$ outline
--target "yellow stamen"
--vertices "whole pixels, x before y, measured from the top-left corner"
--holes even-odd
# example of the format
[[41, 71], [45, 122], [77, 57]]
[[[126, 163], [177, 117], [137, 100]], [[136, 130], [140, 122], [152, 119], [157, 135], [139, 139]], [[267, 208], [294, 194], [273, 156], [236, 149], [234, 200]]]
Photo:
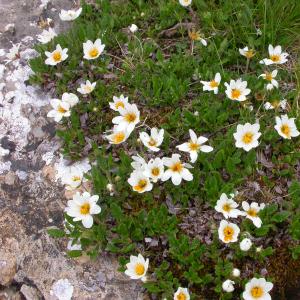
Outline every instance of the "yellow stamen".
[[198, 151], [200, 147], [200, 145], [196, 143], [193, 143], [192, 141], [190, 142], [189, 143], [189, 147], [191, 151]]
[[145, 270], [145, 268], [143, 264], [139, 263], [137, 263], [135, 267], [135, 273], [140, 276], [144, 274]]
[[81, 181], [81, 177], [79, 176], [73, 176], [72, 179], [72, 181]]
[[267, 72], [266, 72], [265, 76], [266, 74], [265, 79], [268, 81], [272, 81], [273, 78], [271, 73]]
[[290, 127], [288, 126], [290, 125], [284, 124], [281, 126], [281, 132], [288, 137], [290, 137], [291, 131]]
[[80, 208], [80, 213], [84, 215], [89, 214], [90, 210], [90, 204], [88, 203], [84, 203]]
[[59, 51], [55, 51], [53, 54], [53, 59], [56, 63], [57, 62], [61, 61], [62, 56], [60, 52]]
[[148, 143], [148, 145], [153, 147], [156, 146], [157, 143], [156, 140], [155, 140], [151, 137]]
[[248, 133], [245, 133], [242, 139], [245, 144], [250, 144], [253, 140], [253, 138], [254, 134], [250, 132], [246, 132]]
[[232, 227], [228, 226], [227, 226], [223, 229], [224, 237], [225, 241], [231, 241], [233, 237], [234, 231]]
[[214, 80], [212, 80], [212, 82], [211, 80], [209, 84], [211, 88], [215, 88], [219, 86], [219, 83]]
[[172, 166], [169, 168], [174, 172], [181, 172], [183, 168], [183, 165], [179, 162], [177, 162]]
[[186, 300], [187, 298], [185, 294], [181, 292], [177, 295], [177, 300]]
[[147, 185], [147, 180], [143, 179], [139, 180], [138, 184], [132, 188], [136, 191], [139, 191], [140, 192], [144, 190]]
[[123, 102], [122, 101], [118, 101], [118, 103], [117, 101], [115, 105], [116, 109], [119, 109], [120, 107], [124, 108], [125, 107]]
[[230, 212], [232, 208], [231, 208], [230, 204], [227, 203], [223, 205], [222, 209], [226, 212]]
[[194, 30], [188, 32], [189, 38], [193, 41], [197, 41], [201, 39], [201, 36], [199, 31], [195, 31], [195, 29], [192, 29]]
[[160, 173], [160, 169], [158, 167], [154, 167], [151, 171], [152, 175], [154, 176], [158, 176]]
[[245, 56], [249, 59], [253, 57], [255, 55], [255, 51], [252, 49], [249, 50], [245, 52]]
[[95, 48], [92, 48], [89, 52], [90, 57], [94, 58], [98, 56], [99, 52], [97, 48], [93, 47]]
[[270, 55], [270, 59], [274, 62], [279, 62], [280, 60], [280, 55]]
[[61, 113], [66, 113], [67, 111], [68, 110], [64, 109], [60, 104], [57, 109], [58, 112]]
[[125, 133], [123, 132], [117, 132], [119, 133], [115, 133], [113, 137], [113, 142], [116, 144], [118, 144], [124, 141], [125, 137]]
[[130, 123], [134, 122], [136, 119], [137, 118], [135, 114], [133, 113], [127, 113], [124, 117], [127, 122]]
[[251, 296], [254, 298], [260, 298], [263, 294], [264, 292], [262, 288], [258, 286], [256, 286], [252, 288], [251, 291]]
[[256, 217], [257, 215], [257, 211], [255, 209], [251, 208], [247, 211], [247, 214], [252, 217]]
[[231, 97], [234, 99], [238, 99], [241, 95], [241, 91], [238, 89], [232, 89], [231, 93]]

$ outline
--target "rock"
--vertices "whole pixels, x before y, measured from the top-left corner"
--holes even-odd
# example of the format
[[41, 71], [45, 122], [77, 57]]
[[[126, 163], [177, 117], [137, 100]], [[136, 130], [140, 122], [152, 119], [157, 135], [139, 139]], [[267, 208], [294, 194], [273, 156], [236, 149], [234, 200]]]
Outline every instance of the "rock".
[[4, 252], [4, 249], [0, 249], [0, 284], [4, 286], [7, 286], [11, 284], [13, 280], [16, 273], [17, 269], [16, 259], [14, 255], [8, 252]]
[[21, 287], [20, 291], [25, 298], [27, 300], [40, 300], [42, 299], [42, 295], [40, 293], [36, 288], [23, 284]]

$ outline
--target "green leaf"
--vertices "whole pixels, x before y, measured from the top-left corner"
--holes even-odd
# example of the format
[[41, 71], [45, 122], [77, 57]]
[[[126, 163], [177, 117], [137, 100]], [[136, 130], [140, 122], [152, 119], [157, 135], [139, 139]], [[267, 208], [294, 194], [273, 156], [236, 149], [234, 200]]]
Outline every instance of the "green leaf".
[[69, 257], [73, 258], [80, 257], [82, 255], [82, 251], [80, 250], [70, 250], [72, 251], [68, 251], [67, 254]]
[[65, 236], [65, 232], [63, 230], [57, 229], [48, 229], [47, 231], [48, 233], [51, 237], [60, 238]]

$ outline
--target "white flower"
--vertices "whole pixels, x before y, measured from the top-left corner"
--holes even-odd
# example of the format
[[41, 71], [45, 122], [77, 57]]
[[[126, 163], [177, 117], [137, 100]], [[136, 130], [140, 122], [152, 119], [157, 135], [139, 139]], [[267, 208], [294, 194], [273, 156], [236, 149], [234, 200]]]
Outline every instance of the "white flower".
[[263, 79], [267, 80], [265, 81], [269, 81], [269, 83], [267, 85], [267, 90], [271, 90], [275, 87], [278, 88], [278, 81], [274, 79], [277, 75], [278, 71], [277, 70], [273, 70], [271, 73], [267, 72], [263, 74], [259, 75], [259, 77], [263, 77]]
[[207, 42], [204, 38], [204, 36], [200, 31], [196, 31], [194, 28], [190, 31], [188, 31], [189, 39], [190, 37], [191, 41], [196, 42], [194, 41], [199, 41], [201, 42], [203, 46], [207, 46]]
[[190, 5], [191, 5], [192, 1], [193, 0], [179, 0], [179, 2], [182, 6], [186, 7]]
[[127, 130], [128, 133], [131, 133], [134, 129], [137, 123], [139, 123], [140, 119], [140, 112], [135, 104], [130, 104], [126, 103], [124, 108], [120, 108], [119, 110], [120, 116], [115, 117], [112, 119], [112, 123], [118, 125], [118, 129], [121, 130]]
[[187, 181], [193, 181], [193, 177], [192, 173], [185, 167], [189, 167], [190, 166], [180, 161], [180, 155], [178, 154], [172, 154], [172, 158], [163, 157], [163, 161], [164, 165], [168, 168], [163, 175], [161, 179], [162, 181], [166, 181], [171, 178], [173, 184], [175, 185], [179, 185], [183, 179]]
[[226, 219], [231, 218], [236, 218], [241, 214], [240, 210], [237, 209], [238, 205], [233, 199], [226, 197], [228, 196], [224, 193], [223, 192], [220, 198], [217, 202], [215, 208], [215, 210], [223, 214], [223, 215]]
[[80, 88], [77, 88], [77, 91], [82, 94], [84, 95], [87, 94], [91, 93], [95, 88], [96, 84], [96, 82], [91, 83], [88, 79], [85, 84], [83, 82], [80, 86]]
[[295, 137], [299, 136], [300, 132], [297, 129], [295, 122], [295, 118], [290, 118], [286, 115], [282, 115], [281, 117], [276, 117], [276, 124], [274, 127], [277, 131], [279, 135], [286, 139], [292, 139], [290, 138]]
[[133, 190], [139, 193], [143, 193], [152, 190], [153, 186], [148, 177], [144, 175], [145, 174], [141, 171], [133, 171], [131, 174], [129, 180], [128, 178], [128, 183], [132, 186]]
[[66, 185], [66, 189], [69, 190], [73, 190], [79, 187], [83, 181], [87, 181], [84, 178], [84, 172], [80, 169], [77, 167], [72, 166], [62, 177], [61, 180], [62, 184]]
[[131, 24], [131, 26], [129, 28], [130, 32], [135, 33], [138, 29], [137, 25], [133, 24]]
[[245, 291], [243, 292], [243, 296], [244, 300], [271, 300], [271, 297], [269, 293], [272, 289], [273, 288], [273, 284], [271, 282], [267, 282], [264, 278], [252, 278], [245, 286]]
[[260, 127], [260, 125], [256, 123], [254, 124], [247, 123], [244, 125], [239, 124], [237, 127], [237, 131], [234, 134], [235, 141], [235, 146], [238, 148], [242, 148], [246, 151], [248, 151], [258, 146], [258, 140], [261, 135], [259, 131]]
[[145, 167], [144, 175], [150, 178], [154, 183], [158, 181], [162, 176], [164, 172], [164, 165], [162, 159], [158, 158], [154, 158], [156, 159], [151, 159]]
[[52, 289], [50, 290], [50, 294], [54, 296], [59, 300], [70, 300], [72, 297], [74, 288], [73, 287], [69, 281], [68, 279], [60, 279], [52, 285]]
[[239, 269], [238, 268], [234, 268], [232, 271], [232, 276], [236, 277], [240, 277], [240, 273], [241, 273]]
[[234, 223], [230, 223], [224, 220], [223, 219], [220, 223], [218, 231], [219, 239], [223, 241], [223, 242], [227, 244], [228, 243], [235, 242], [238, 240], [238, 236], [240, 232], [240, 231], [239, 227], [235, 224]]
[[107, 138], [110, 144], [119, 144], [125, 141], [126, 141], [130, 134], [125, 130], [127, 129], [122, 130], [120, 129], [116, 126], [114, 126], [112, 133], [113, 134], [107, 135], [104, 137]]
[[54, 66], [63, 61], [67, 59], [68, 56], [67, 51], [68, 53], [68, 48], [62, 49], [59, 43], [58, 45], [57, 43], [56, 48], [53, 52], [50, 52], [46, 51], [45, 54], [47, 57], [46, 61], [45, 59], [45, 64], [49, 65]]
[[67, 246], [67, 250], [72, 251], [76, 250], [80, 250], [81, 251], [82, 249], [81, 244], [75, 243], [75, 245], [73, 239], [70, 239], [68, 242]]
[[153, 128], [151, 129], [151, 133], [150, 137], [146, 132], [140, 132], [140, 135], [139, 135], [142, 142], [148, 149], [153, 151], [156, 152], [160, 150], [159, 147], [162, 144], [164, 136], [164, 129], [158, 130], [157, 128]]
[[70, 104], [57, 99], [52, 99], [51, 101], [50, 99], [50, 104], [53, 108], [52, 110], [48, 112], [47, 117], [54, 118], [54, 119], [56, 122], [60, 122], [63, 117], [69, 117], [71, 114], [70, 108]]
[[252, 241], [248, 238], [244, 238], [240, 243], [240, 249], [243, 251], [247, 251], [251, 248], [252, 244]]
[[225, 83], [226, 88], [227, 88], [225, 92], [228, 98], [232, 100], [241, 101], [239, 102], [244, 101], [248, 98], [245, 97], [249, 94], [250, 94], [251, 90], [247, 88], [247, 81], [242, 81], [242, 79], [237, 79], [239, 80], [230, 80], [230, 83]]
[[61, 101], [67, 103], [71, 106], [69, 107], [74, 107], [79, 101], [78, 97], [74, 94], [72, 93], [63, 93]]
[[243, 49], [239, 49], [239, 53], [243, 56], [244, 56], [248, 59], [252, 58], [255, 55], [255, 51], [252, 49], [247, 48], [249, 47], [244, 47]]
[[109, 104], [111, 109], [115, 111], [119, 111], [121, 108], [125, 108], [125, 105], [128, 104], [128, 97], [124, 97], [123, 93], [120, 97], [113, 96], [113, 102], [110, 102]]
[[78, 192], [73, 196], [73, 199], [68, 201], [68, 205], [65, 209], [66, 213], [71, 217], [74, 218], [73, 221], [82, 221], [83, 226], [86, 228], [91, 228], [93, 224], [93, 219], [92, 215], [101, 213], [101, 207], [96, 204], [100, 196], [96, 195], [91, 196], [88, 192], [83, 192], [85, 193], [81, 194]]
[[288, 53], [282, 52], [282, 50], [281, 46], [276, 46], [275, 48], [271, 45], [270, 44], [268, 48], [269, 54], [269, 58], [266, 58], [260, 61], [261, 64], [269, 65], [276, 64], [282, 64], [288, 61], [287, 59]]
[[47, 44], [49, 42], [55, 37], [57, 36], [56, 31], [55, 33], [54, 29], [50, 28], [47, 30], [43, 30], [41, 34], [39, 35], [37, 35], [37, 40], [43, 44]]
[[76, 19], [77, 18], [78, 18], [82, 11], [82, 10], [81, 6], [78, 10], [61, 10], [60, 14], [59, 15], [59, 16], [62, 21], [71, 21]]
[[265, 208], [265, 204], [263, 203], [259, 205], [258, 204], [257, 202], [252, 202], [249, 206], [249, 203], [245, 201], [243, 201], [242, 204], [242, 206], [245, 212], [244, 215], [251, 220], [252, 220], [253, 224], [258, 228], [261, 227], [262, 223], [262, 221], [258, 215], [259, 211]]
[[105, 46], [105, 45], [101, 43], [101, 39], [97, 39], [94, 43], [92, 41], [88, 40], [87, 42], [83, 43], [84, 58], [88, 60], [96, 59], [97, 58], [103, 53]]
[[210, 81], [201, 81], [201, 82], [203, 85], [203, 91], [214, 91], [214, 94], [218, 94], [218, 88], [220, 84], [221, 80], [221, 76], [220, 73], [216, 73], [214, 79]]
[[222, 288], [225, 292], [229, 293], [234, 291], [234, 286], [235, 282], [229, 279], [225, 280], [222, 284]]
[[257, 28], [256, 30], [256, 34], [257, 36], [261, 36], [262, 34], [262, 32], [260, 28]]
[[185, 288], [179, 287], [174, 295], [174, 300], [190, 300], [190, 296], [187, 288]]
[[146, 261], [143, 256], [140, 254], [137, 255], [139, 256], [130, 256], [130, 262], [126, 264], [127, 271], [126, 269], [125, 274], [131, 278], [132, 279], [140, 279], [145, 282], [146, 280], [146, 275], [149, 265], [149, 260], [147, 257]]
[[197, 160], [198, 156], [198, 152], [201, 151], [207, 153], [213, 151], [213, 150], [212, 146], [202, 145], [209, 140], [205, 137], [201, 136], [198, 137], [192, 129], [189, 129], [190, 138], [189, 142], [184, 143], [175, 147], [181, 151], [188, 152], [190, 155], [191, 162], [193, 163]]
[[133, 162], [131, 163], [131, 167], [132, 166], [134, 170], [140, 171], [144, 171], [146, 169], [147, 165], [147, 164], [144, 158], [143, 158], [139, 155], [135, 156], [132, 156]]
[[19, 49], [21, 44], [19, 42], [18, 44], [13, 44], [11, 49], [10, 47], [8, 54], [7, 52], [6, 56], [8, 60], [8, 61], [12, 61], [20, 57], [20, 51]]
[[271, 102], [267, 102], [264, 104], [264, 108], [267, 110], [269, 110], [273, 109], [278, 108], [284, 111], [285, 110], [286, 110], [288, 104], [286, 99], [284, 99], [278, 102], [279, 101], [277, 101], [270, 103]]

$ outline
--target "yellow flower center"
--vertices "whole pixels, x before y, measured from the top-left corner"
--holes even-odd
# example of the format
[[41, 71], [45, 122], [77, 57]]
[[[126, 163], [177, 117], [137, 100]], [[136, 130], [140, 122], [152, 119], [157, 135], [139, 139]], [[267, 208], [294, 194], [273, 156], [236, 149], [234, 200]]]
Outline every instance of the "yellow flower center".
[[231, 97], [234, 99], [238, 99], [241, 95], [241, 91], [238, 89], [232, 89], [231, 93]]
[[[194, 30], [190, 31], [189, 32], [189, 38], [193, 41], [195, 41], [200, 40], [201, 36], [200, 37], [200, 33], [198, 30], [197, 32]], [[188, 2], [187, 0], [186, 2]]]
[[145, 268], [143, 264], [139, 263], [137, 263], [135, 267], [135, 273], [140, 276], [144, 274], [145, 270]]
[[119, 132], [115, 134], [113, 138], [113, 142], [116, 144], [123, 142], [125, 138], [125, 133], [123, 132]]
[[200, 147], [200, 145], [196, 143], [190, 142], [189, 145], [190, 150], [193, 151], [198, 151]]
[[127, 113], [124, 117], [127, 122], [130, 123], [134, 122], [136, 119], [137, 118], [135, 114], [133, 113]]
[[92, 87], [90, 86], [84, 86], [84, 89], [86, 93], [90, 93], [92, 91]]
[[89, 52], [90, 57], [94, 58], [98, 56], [99, 52], [97, 48], [93, 47], [95, 48], [92, 48]]
[[55, 51], [53, 54], [53, 59], [56, 63], [57, 62], [61, 61], [62, 56], [60, 52], [59, 51]]
[[258, 286], [256, 286], [252, 288], [251, 291], [251, 296], [254, 298], [260, 298], [263, 294], [264, 292], [262, 288]]
[[222, 211], [229, 212], [230, 212], [232, 208], [231, 208], [230, 204], [226, 203], [227, 204], [224, 204], [222, 208], [224, 210]]
[[265, 79], [268, 81], [272, 81], [273, 78], [271, 73], [267, 72], [266, 71], [266, 75]]
[[291, 130], [289, 126], [290, 125], [284, 124], [281, 126], [281, 132], [285, 135], [289, 137], [291, 133]]
[[81, 181], [81, 177], [79, 176], [73, 176], [72, 179], [72, 181]]
[[158, 167], [154, 167], [151, 171], [152, 175], [154, 176], [158, 176], [160, 173], [160, 169]]
[[157, 143], [156, 140], [155, 140], [151, 137], [148, 143], [148, 145], [153, 147], [156, 146]]
[[247, 211], [247, 214], [252, 217], [256, 217], [257, 215], [257, 211], [255, 209], [251, 208]]
[[280, 55], [271, 55], [270, 58], [273, 62], [279, 62], [280, 60]]
[[245, 52], [245, 56], [249, 59], [253, 57], [255, 54], [254, 50], [252, 49], [249, 50]]
[[124, 108], [125, 106], [123, 102], [122, 101], [118, 101], [118, 103], [117, 101], [115, 105], [116, 109], [119, 109], [120, 107]]
[[58, 112], [61, 113], [66, 113], [67, 111], [68, 110], [64, 109], [60, 104], [57, 109]]
[[186, 300], [187, 299], [186, 295], [182, 292], [180, 292], [177, 296], [177, 300]]
[[229, 226], [226, 226], [223, 230], [224, 236], [224, 240], [227, 241], [231, 241], [233, 237], [234, 231], [235, 230], [231, 227]]
[[88, 203], [83, 203], [85, 204], [81, 205], [80, 209], [80, 213], [83, 215], [85, 215], [89, 214], [90, 210], [90, 204]]
[[132, 188], [136, 191], [139, 191], [140, 192], [144, 190], [147, 185], [147, 180], [143, 179], [142, 179], [140, 180], [139, 180], [137, 185], [133, 187], [135, 188]]
[[181, 172], [183, 169], [183, 165], [179, 162], [177, 162], [172, 166], [169, 168], [174, 172]]
[[215, 88], [219, 86], [219, 83], [214, 80], [210, 81], [210, 84], [209, 84], [211, 88]]
[[250, 132], [246, 132], [248, 133], [245, 133], [242, 139], [242, 141], [246, 144], [250, 144], [253, 140], [253, 138], [254, 134]]

